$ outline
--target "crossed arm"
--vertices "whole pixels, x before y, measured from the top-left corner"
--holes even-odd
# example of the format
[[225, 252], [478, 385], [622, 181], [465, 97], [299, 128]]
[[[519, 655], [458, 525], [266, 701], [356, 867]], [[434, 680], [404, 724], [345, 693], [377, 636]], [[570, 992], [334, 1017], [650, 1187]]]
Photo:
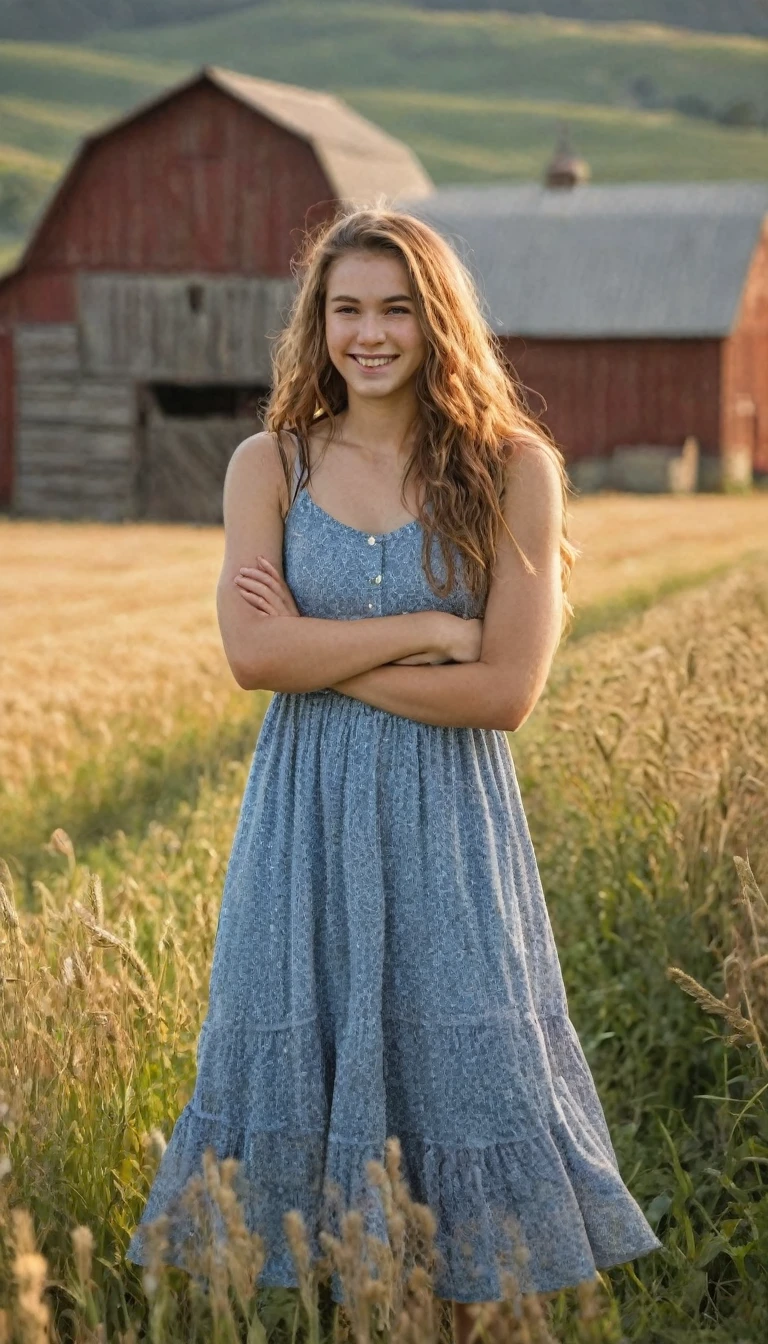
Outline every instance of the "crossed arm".
[[[460, 619], [437, 611], [345, 621], [300, 617], [282, 575], [282, 511], [284, 482], [270, 434], [258, 434], [240, 444], [230, 463], [224, 488], [225, 555], [217, 592], [217, 607], [224, 648], [234, 676], [242, 687], [301, 692], [328, 687], [394, 713], [437, 726], [517, 730], [530, 714], [543, 690], [560, 635], [562, 603], [559, 548], [562, 504], [561, 484], [555, 464], [541, 451], [526, 449], [515, 458], [505, 506], [507, 524], [536, 571], [528, 573], [509, 537], [501, 530], [497, 560], [488, 596], [479, 649], [471, 661], [454, 661], [466, 655], [466, 642], [452, 623]], [[258, 592], [266, 595], [262, 604], [254, 605]], [[249, 568], [252, 578], [240, 576], [243, 567]], [[402, 665], [405, 659], [420, 665]]]

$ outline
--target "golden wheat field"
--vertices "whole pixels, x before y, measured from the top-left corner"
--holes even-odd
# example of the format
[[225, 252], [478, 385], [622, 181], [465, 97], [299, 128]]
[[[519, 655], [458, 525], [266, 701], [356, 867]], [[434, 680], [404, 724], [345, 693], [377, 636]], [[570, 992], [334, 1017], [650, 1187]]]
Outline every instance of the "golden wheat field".
[[[0, 776], [4, 789], [19, 789], [39, 771], [50, 775], [71, 770], [73, 754], [108, 752], [119, 735], [137, 733], [157, 741], [173, 734], [186, 714], [200, 721], [250, 711], [251, 698], [234, 684], [224, 659], [215, 618], [215, 590], [223, 549], [223, 532], [213, 527], [41, 523], [5, 520], [0, 520]], [[609, 494], [572, 502], [572, 536], [583, 552], [573, 576], [572, 599], [578, 609], [654, 593], [749, 555], [768, 554], [768, 495], [643, 498]]]
[[[231, 679], [219, 644], [213, 595], [223, 546], [220, 528], [0, 523], [2, 631], [0, 869], [0, 1344], [296, 1343], [433, 1344], [450, 1339], [447, 1312], [431, 1292], [432, 1219], [408, 1197], [393, 1135], [377, 1177], [387, 1212], [388, 1245], [372, 1244], [352, 1214], [318, 1265], [310, 1265], [300, 1220], [290, 1220], [297, 1289], [260, 1289], [257, 1279], [265, 1248], [246, 1226], [234, 1193], [232, 1163], [209, 1161], [188, 1196], [205, 1230], [213, 1206], [230, 1230], [226, 1259], [207, 1251], [191, 1277], [161, 1265], [164, 1228], [157, 1227], [158, 1263], [145, 1273], [122, 1258], [162, 1148], [191, 1091], [223, 876], [266, 695], [242, 692]], [[520, 1297], [511, 1267], [506, 1300], [476, 1322], [476, 1339], [532, 1343], [761, 1344], [768, 1335], [768, 924], [768, 671], [768, 496], [681, 498], [594, 497], [573, 502], [571, 533], [581, 549], [572, 591], [577, 617], [534, 714], [510, 742], [562, 962], [572, 1016], [593, 1069], [624, 1177], [663, 1242], [662, 1252], [603, 1273], [597, 1283], [544, 1298]], [[348, 1307], [336, 1309], [327, 1289], [331, 1270], [341, 1275]]]

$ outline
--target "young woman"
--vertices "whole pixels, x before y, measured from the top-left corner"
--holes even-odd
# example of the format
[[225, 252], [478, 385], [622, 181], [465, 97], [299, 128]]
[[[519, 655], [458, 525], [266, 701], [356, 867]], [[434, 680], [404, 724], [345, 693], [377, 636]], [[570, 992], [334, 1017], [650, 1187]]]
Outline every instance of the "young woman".
[[[326, 1191], [340, 1188], [345, 1205], [361, 1208], [373, 1235], [386, 1236], [376, 1191], [369, 1186], [364, 1165], [398, 1135], [411, 1194], [437, 1217], [438, 1295], [463, 1304], [500, 1298], [499, 1257], [513, 1248], [510, 1226], [528, 1249], [522, 1288], [546, 1291], [577, 1283], [660, 1244], [621, 1179], [593, 1082], [573, 1027], [507, 738], [529, 717], [541, 693], [568, 614], [566, 590], [574, 553], [566, 537], [566, 482], [561, 454], [526, 414], [483, 319], [469, 278], [448, 244], [419, 220], [396, 212], [359, 210], [339, 218], [311, 245], [290, 323], [278, 343], [267, 429], [237, 446], [224, 489], [226, 549], [217, 595], [225, 655], [240, 686], [273, 690], [253, 758], [225, 881], [194, 1095], [175, 1124], [141, 1222], [172, 1214], [169, 1259], [178, 1261], [190, 1231], [176, 1201], [207, 1147], [238, 1158], [249, 1225], [265, 1234], [270, 1252], [260, 1284], [296, 1284], [281, 1215], [298, 1206], [313, 1237], [329, 1215]], [[128, 1251], [141, 1264], [147, 1254], [141, 1225]], [[454, 1307], [458, 1340], [469, 1328], [467, 1307]]]

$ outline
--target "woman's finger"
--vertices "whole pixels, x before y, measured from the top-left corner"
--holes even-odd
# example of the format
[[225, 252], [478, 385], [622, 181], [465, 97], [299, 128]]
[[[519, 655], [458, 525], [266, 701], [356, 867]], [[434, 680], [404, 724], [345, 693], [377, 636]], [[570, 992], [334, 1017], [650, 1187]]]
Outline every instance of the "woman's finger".
[[236, 578], [234, 585], [243, 596], [258, 597], [266, 609], [274, 614], [280, 614], [278, 600], [273, 593], [255, 581]]
[[284, 587], [284, 583], [279, 577], [260, 567], [244, 567], [239, 571], [241, 576], [251, 578], [257, 577], [275, 591], [279, 591]]
[[298, 617], [300, 614], [294, 600], [293, 595], [285, 579], [274, 565], [265, 556], [260, 556], [256, 559], [259, 567], [258, 572], [266, 579], [271, 580], [274, 588], [285, 605], [285, 614]]
[[265, 556], [257, 556], [257, 563], [266, 570], [273, 573], [277, 578], [282, 580], [282, 577], [274, 564]]
[[237, 586], [248, 591], [261, 593], [261, 595], [274, 599], [276, 595], [273, 589], [260, 578], [253, 577], [246, 574], [236, 575], [234, 581]]
[[254, 594], [248, 592], [240, 588], [240, 593], [244, 600], [262, 615], [274, 615], [275, 613], [270, 610], [266, 600]]

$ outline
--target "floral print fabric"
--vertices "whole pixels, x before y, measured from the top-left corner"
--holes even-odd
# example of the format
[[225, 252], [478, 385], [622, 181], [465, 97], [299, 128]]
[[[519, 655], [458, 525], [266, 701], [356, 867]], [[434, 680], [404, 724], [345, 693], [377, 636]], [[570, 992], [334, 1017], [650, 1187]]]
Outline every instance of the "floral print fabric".
[[[660, 1244], [621, 1178], [598, 1096], [568, 1012], [561, 971], [507, 738], [503, 731], [430, 726], [326, 690], [272, 696], [256, 745], [227, 869], [211, 972], [208, 1012], [199, 1038], [195, 1092], [176, 1122], [127, 1256], [146, 1263], [145, 1225], [162, 1213], [171, 1214], [169, 1259], [178, 1264], [195, 1231], [177, 1203], [185, 1181], [200, 1170], [204, 1149], [240, 1159], [238, 1185], [249, 1226], [266, 1237], [269, 1253], [259, 1284], [293, 1286], [297, 1282], [281, 1219], [288, 1207], [302, 1210], [317, 1255], [319, 1227], [337, 1230], [327, 1191], [340, 1189], [344, 1206], [362, 1209], [369, 1233], [387, 1238], [379, 1195], [366, 1178], [366, 1160], [383, 1157], [385, 1136], [398, 1135], [411, 1195], [431, 1207], [437, 1222], [437, 1295], [466, 1302], [502, 1297], [499, 1268], [522, 1236], [529, 1257], [515, 1268], [523, 1290], [553, 1290], [594, 1276], [596, 1270], [653, 1250]], [[483, 615], [460, 582], [446, 600], [435, 597], [421, 566], [423, 531], [418, 520], [386, 534], [368, 534], [333, 519], [301, 488], [285, 520], [284, 573], [302, 615], [351, 620], [436, 607], [466, 617]], [[434, 542], [433, 567], [442, 575], [440, 547]]]

